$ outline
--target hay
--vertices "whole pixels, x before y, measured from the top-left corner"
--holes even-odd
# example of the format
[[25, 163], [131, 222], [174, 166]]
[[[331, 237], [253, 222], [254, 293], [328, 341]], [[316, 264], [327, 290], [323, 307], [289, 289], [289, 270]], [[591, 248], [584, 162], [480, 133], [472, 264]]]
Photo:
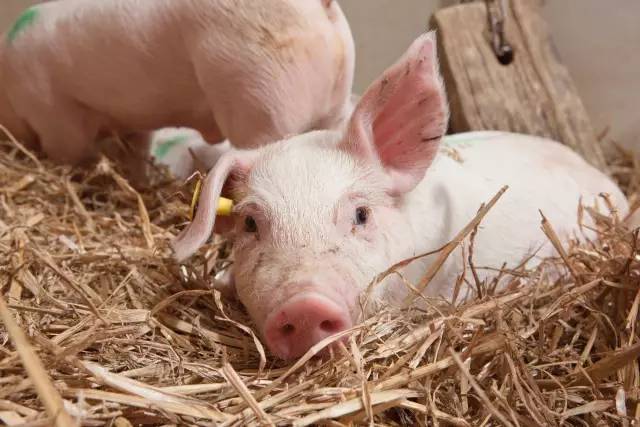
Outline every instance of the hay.
[[[5, 326], [0, 327], [0, 420], [9, 425], [68, 425], [70, 417], [88, 426], [173, 425], [393, 425], [633, 425], [640, 417], [640, 384], [638, 322], [640, 303], [640, 259], [637, 235], [624, 234], [615, 217], [597, 216], [600, 240], [580, 247], [562, 242], [562, 257], [546, 261], [564, 274], [552, 283], [543, 270], [498, 272], [512, 281], [508, 291], [494, 296], [491, 283], [478, 283], [484, 299], [456, 306], [434, 302], [433, 310], [382, 311], [346, 333], [348, 340], [335, 351], [331, 360], [304, 358], [291, 366], [271, 359], [265, 353], [240, 305], [211, 290], [212, 276], [204, 272], [224, 267], [227, 248], [219, 240], [185, 268], [171, 261], [168, 242], [187, 220], [189, 194], [177, 195], [182, 189], [158, 170], [151, 189], [138, 195], [106, 160], [87, 173], [57, 166], [26, 154], [13, 142], [0, 145], [0, 296], [0, 312]], [[614, 174], [629, 190], [639, 190], [640, 175], [628, 161], [614, 164]], [[553, 224], [545, 224], [545, 231], [553, 239]]]

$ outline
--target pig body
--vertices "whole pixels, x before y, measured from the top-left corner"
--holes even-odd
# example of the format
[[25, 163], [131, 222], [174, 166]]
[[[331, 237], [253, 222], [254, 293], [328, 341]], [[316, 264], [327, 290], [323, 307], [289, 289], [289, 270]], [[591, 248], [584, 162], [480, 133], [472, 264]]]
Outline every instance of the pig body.
[[[94, 141], [107, 131], [136, 136], [162, 127], [185, 126], [198, 130], [210, 144], [228, 138], [236, 147], [251, 148], [300, 132], [337, 126], [345, 115], [353, 79], [354, 49], [349, 27], [336, 1], [316, 0], [275, 0], [267, 2], [224, 0], [107, 0], [101, 1], [64, 0], [44, 3], [27, 11], [0, 42], [0, 120], [20, 139], [34, 146], [37, 142], [52, 159], [77, 164], [96, 156]], [[147, 153], [148, 144], [139, 151]]]
[[[622, 219], [628, 210], [627, 199], [615, 183], [569, 148], [557, 142], [533, 136], [503, 132], [471, 132], [443, 138], [440, 152], [418, 186], [407, 194], [401, 209], [406, 224], [404, 241], [413, 243], [410, 251], [393, 235], [404, 252], [400, 258], [407, 258], [436, 249], [447, 243], [474, 218], [482, 204], [488, 202], [505, 184], [510, 187], [482, 222], [474, 243], [473, 260], [481, 280], [494, 277], [505, 262], [508, 269], [515, 269], [532, 256], [526, 267], [534, 267], [541, 259], [558, 254], [541, 229], [542, 211], [564, 242], [571, 238], [584, 239], [597, 237], [590, 229], [579, 230], [578, 213], [580, 202], [585, 206], [600, 205], [602, 213], [609, 214], [601, 194], [609, 194]], [[463, 285], [462, 294], [475, 292], [474, 280], [468, 266], [468, 261], [460, 246], [447, 260], [434, 280], [426, 290], [425, 295], [450, 300], [456, 279], [466, 267], [466, 282], [468, 286]], [[417, 261], [406, 268], [405, 272], [412, 283], [416, 283], [437, 256], [433, 255]], [[385, 300], [397, 301], [408, 288], [387, 287]], [[588, 217], [584, 223], [591, 225]]]
[[[627, 214], [627, 200], [613, 182], [564, 145], [536, 137], [500, 132], [476, 132], [442, 138], [446, 129], [447, 105], [437, 66], [433, 37], [427, 34], [416, 41], [405, 55], [369, 88], [356, 107], [345, 132], [318, 131], [300, 135], [257, 150], [227, 152], [207, 176], [196, 218], [174, 244], [177, 259], [185, 259], [207, 240], [213, 228], [228, 232], [234, 243], [232, 272], [236, 291], [274, 354], [286, 359], [298, 357], [323, 338], [350, 327], [362, 313], [362, 308], [374, 309], [378, 303], [398, 304], [409, 294], [407, 285], [395, 274], [369, 289], [375, 278], [397, 262], [438, 249], [450, 241], [505, 184], [511, 186], [482, 222], [475, 240], [474, 261], [481, 280], [493, 275], [491, 268], [515, 268], [533, 254], [528, 267], [553, 251], [540, 228], [540, 209], [563, 239], [577, 232], [579, 202], [590, 206], [602, 192], [609, 193], [621, 216]], [[465, 273], [468, 284], [474, 282], [460, 246], [448, 259], [428, 287], [423, 296], [450, 298], [458, 276]], [[214, 223], [216, 203], [225, 183], [236, 203], [232, 219], [222, 218]], [[437, 255], [422, 258], [400, 270], [404, 278], [415, 285]], [[463, 285], [462, 295], [472, 292], [473, 285]], [[371, 303], [361, 305], [365, 294]]]
[[[395, 263], [438, 249], [447, 243], [474, 218], [482, 204], [487, 202], [506, 184], [510, 188], [485, 218], [475, 239], [474, 262], [482, 279], [495, 275], [495, 271], [505, 263], [507, 268], [515, 268], [532, 255], [536, 255], [527, 266], [534, 266], [537, 260], [555, 253], [540, 227], [542, 210], [562, 239], [583, 235], [578, 229], [578, 207], [581, 200], [587, 207], [595, 203], [601, 193], [608, 193], [623, 217], [627, 211], [627, 200], [614, 183], [567, 147], [559, 143], [531, 136], [501, 132], [472, 132], [444, 138], [439, 152], [422, 181], [411, 191], [400, 197], [389, 197], [382, 177], [362, 168], [338, 148], [340, 135], [328, 133], [308, 134], [262, 150], [253, 165], [246, 187], [238, 188], [239, 210], [255, 204], [264, 207], [264, 220], [258, 220], [259, 239], [247, 233], [236, 233], [233, 260], [237, 291], [249, 308], [251, 300], [260, 302], [251, 312], [260, 325], [270, 313], [301, 289], [281, 285], [288, 280], [294, 283], [316, 282], [336, 298], [353, 302], [349, 312], [357, 311], [353, 292], [358, 294], [379, 274]], [[466, 260], [460, 247], [448, 259], [425, 292], [425, 296], [450, 299], [456, 279], [463, 271]], [[332, 218], [340, 209], [340, 203], [353, 208], [360, 204], [370, 209], [370, 230], [358, 230], [350, 220], [345, 225]], [[373, 300], [394, 304], [402, 302], [409, 290], [398, 277], [393, 277], [373, 290]], [[401, 270], [406, 279], [415, 284], [436, 258], [435, 254], [418, 260]], [[474, 282], [467, 267], [468, 284]], [[462, 294], [474, 289], [463, 285]]]

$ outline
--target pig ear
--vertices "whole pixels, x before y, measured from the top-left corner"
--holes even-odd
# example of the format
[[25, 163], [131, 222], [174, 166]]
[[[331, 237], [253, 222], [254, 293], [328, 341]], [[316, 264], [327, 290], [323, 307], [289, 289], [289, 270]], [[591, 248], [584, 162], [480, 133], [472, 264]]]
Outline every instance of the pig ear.
[[214, 166], [207, 175], [204, 181], [198, 205], [195, 216], [192, 221], [182, 233], [180, 233], [172, 243], [172, 248], [174, 252], [174, 257], [180, 262], [191, 256], [202, 246], [207, 242], [213, 232], [216, 220], [216, 212], [222, 189], [228, 177], [234, 172], [242, 171], [249, 168], [247, 162], [236, 152], [229, 152], [220, 157]]
[[413, 189], [422, 178], [437, 153], [441, 138], [446, 131], [448, 111], [444, 89], [438, 69], [435, 34], [431, 32], [423, 35], [413, 42], [407, 52], [376, 81], [367, 90], [359, 102], [351, 118], [347, 135], [341, 147], [368, 162], [375, 162], [383, 167], [392, 180], [392, 193], [399, 194]]

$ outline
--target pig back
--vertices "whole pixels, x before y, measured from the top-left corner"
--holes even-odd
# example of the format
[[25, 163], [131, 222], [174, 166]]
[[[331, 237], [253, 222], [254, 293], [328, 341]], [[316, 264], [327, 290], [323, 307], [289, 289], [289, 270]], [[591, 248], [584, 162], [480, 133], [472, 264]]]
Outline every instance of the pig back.
[[[541, 257], [555, 255], [555, 250], [541, 229], [541, 211], [564, 243], [567, 238], [596, 237], [588, 228], [578, 228], [578, 205], [591, 206], [598, 201], [600, 193], [608, 193], [620, 216], [624, 217], [628, 211], [628, 203], [622, 192], [606, 175], [594, 168], [573, 151], [559, 143], [532, 136], [500, 132], [471, 132], [445, 137], [439, 154], [423, 180], [407, 198], [403, 208], [413, 229], [418, 253], [431, 251], [447, 243], [475, 217], [480, 207], [494, 197], [502, 187], [509, 186], [507, 190], [483, 219], [474, 241], [473, 258], [481, 280], [494, 274], [505, 262], [507, 268], [516, 268], [523, 261], [534, 254], [533, 264]], [[442, 295], [449, 296], [458, 275], [463, 271], [469, 272], [463, 265], [466, 259], [460, 245], [446, 261], [426, 294], [433, 296]], [[420, 278], [424, 268], [417, 263], [407, 277]], [[600, 199], [599, 207], [602, 213], [609, 213]], [[586, 226], [592, 225], [588, 214], [583, 217]], [[423, 262], [432, 262], [433, 257]]]
[[[309, 80], [314, 80], [306, 73], [300, 73], [302, 68], [316, 69], [315, 75], [333, 84], [323, 43], [318, 44], [317, 40], [331, 39], [330, 24], [326, 16], [318, 18], [317, 14], [322, 2], [310, 0], [295, 2], [280, 0], [268, 1], [191, 0], [183, 1], [161, 0], [105, 0], [97, 2], [84, 0], [67, 0], [38, 5], [36, 18], [7, 48], [6, 56], [12, 70], [14, 97], [35, 96], [60, 99], [66, 97], [100, 115], [104, 126], [143, 129], [179, 125], [202, 128], [212, 121], [211, 99], [216, 97], [218, 87], [244, 87], [233, 82], [245, 80], [247, 89], [254, 86], [248, 78], [257, 74], [262, 74], [261, 82], [302, 75]], [[204, 56], [211, 68], [200, 74], [195, 71], [195, 63]], [[213, 87], [203, 81], [203, 73], [219, 79]], [[326, 85], [305, 82], [306, 87], [318, 87], [318, 92], [326, 93]]]

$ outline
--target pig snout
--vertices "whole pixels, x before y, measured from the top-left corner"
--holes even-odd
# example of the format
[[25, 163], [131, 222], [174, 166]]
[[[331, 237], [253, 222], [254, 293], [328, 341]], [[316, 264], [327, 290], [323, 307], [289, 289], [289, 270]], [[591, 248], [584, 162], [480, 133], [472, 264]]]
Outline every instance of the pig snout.
[[282, 304], [269, 314], [265, 323], [265, 339], [268, 346], [274, 355], [286, 360], [297, 358], [305, 354], [313, 345], [330, 336], [352, 327], [352, 321], [349, 311], [345, 305], [318, 293], [309, 292], [297, 295]]

